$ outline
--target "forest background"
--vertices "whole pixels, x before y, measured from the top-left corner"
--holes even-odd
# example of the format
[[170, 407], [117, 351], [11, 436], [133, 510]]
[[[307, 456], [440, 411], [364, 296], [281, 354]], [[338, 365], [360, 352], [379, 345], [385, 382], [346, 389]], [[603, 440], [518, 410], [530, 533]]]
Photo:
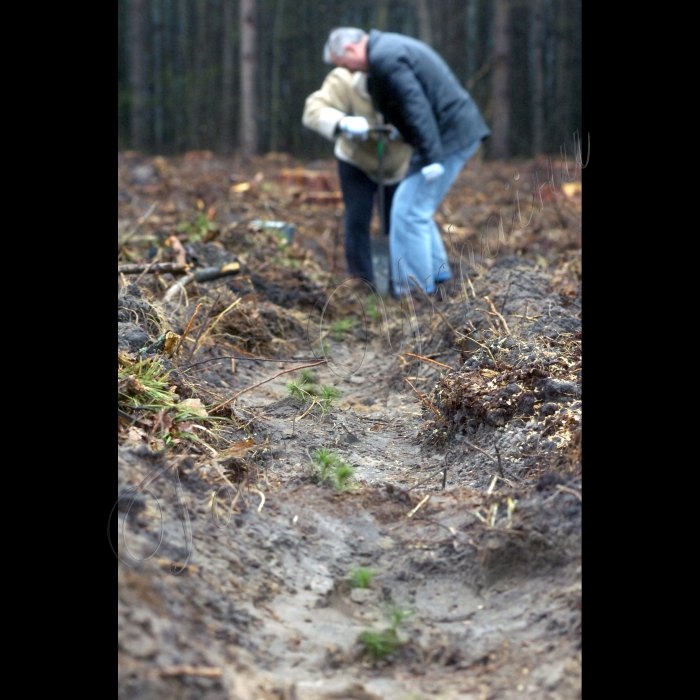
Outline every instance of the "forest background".
[[319, 88], [330, 67], [321, 62], [322, 50], [330, 30], [338, 25], [397, 32], [418, 38], [437, 50], [478, 104], [493, 132], [482, 153], [485, 159], [526, 158], [539, 154], [574, 153], [575, 138], [586, 133], [582, 125], [582, 0], [293, 0], [118, 0], [118, 149], [173, 156], [191, 150], [209, 150], [224, 156], [236, 154], [245, 159], [257, 154], [284, 152], [304, 161], [330, 157], [329, 142], [300, 124], [305, 98]]

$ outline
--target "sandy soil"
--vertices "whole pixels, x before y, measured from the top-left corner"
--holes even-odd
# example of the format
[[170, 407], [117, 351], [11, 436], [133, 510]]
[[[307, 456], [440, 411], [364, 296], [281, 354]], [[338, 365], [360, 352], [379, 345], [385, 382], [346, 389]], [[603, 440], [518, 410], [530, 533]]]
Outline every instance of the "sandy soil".
[[[581, 475], [581, 188], [555, 191], [538, 201], [529, 225], [516, 229], [491, 258], [479, 248], [482, 226], [499, 206], [513, 164], [481, 163], [465, 172], [440, 213], [457, 280], [439, 299], [377, 300], [343, 285], [342, 254], [324, 222], [339, 220], [336, 212], [289, 204], [295, 195], [278, 183], [279, 161], [260, 161], [247, 176], [240, 165], [208, 158], [154, 161], [131, 155], [120, 158], [120, 246], [151, 198], [186, 205], [144, 228], [144, 241], [132, 240], [130, 261], [155, 249], [175, 253], [164, 241], [177, 232], [176, 223], [214, 206], [221, 221], [209, 240], [179, 231], [190, 265], [203, 267], [241, 261], [240, 274], [186, 287], [186, 293], [164, 299], [178, 275], [120, 275], [118, 290], [119, 399], [118, 498], [110, 515], [111, 545], [118, 559], [119, 698], [331, 699], [506, 698], [568, 699], [581, 697]], [[138, 362], [157, 363], [167, 375], [168, 392], [176, 406], [193, 408], [187, 420], [172, 422], [177, 408], [134, 408], [136, 392], [123, 373]], [[292, 243], [250, 224], [267, 197], [277, 197], [276, 217], [297, 225]], [[313, 455], [329, 449], [354, 470], [344, 489], [323, 480]], [[179, 353], [168, 357], [161, 347], [144, 351], [166, 329], [183, 337], [198, 305], [202, 304]], [[371, 656], [361, 634], [395, 631], [396, 649], [382, 658]], [[232, 190], [237, 183], [255, 181], [273, 183], [243, 203]], [[368, 588], [352, 587], [350, 575], [360, 567], [375, 572]], [[312, 384], [299, 384], [301, 372], [276, 373], [311, 364]], [[290, 380], [313, 391], [306, 402], [288, 388]], [[323, 406], [320, 387], [334, 388], [339, 395]], [[539, 166], [518, 163], [520, 173]]]

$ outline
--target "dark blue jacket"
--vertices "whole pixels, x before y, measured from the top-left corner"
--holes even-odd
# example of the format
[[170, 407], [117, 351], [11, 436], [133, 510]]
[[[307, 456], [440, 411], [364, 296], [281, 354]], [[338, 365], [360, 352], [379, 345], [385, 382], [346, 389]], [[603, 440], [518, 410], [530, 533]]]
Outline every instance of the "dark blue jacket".
[[386, 121], [397, 127], [405, 141], [413, 146], [414, 150], [408, 174], [413, 174], [425, 165], [443, 161], [446, 156], [489, 136], [490, 132], [476, 104], [454, 75], [443, 59], [429, 46], [413, 38], [399, 34], [370, 30], [367, 48], [368, 70], [368, 90], [376, 109], [382, 113]]

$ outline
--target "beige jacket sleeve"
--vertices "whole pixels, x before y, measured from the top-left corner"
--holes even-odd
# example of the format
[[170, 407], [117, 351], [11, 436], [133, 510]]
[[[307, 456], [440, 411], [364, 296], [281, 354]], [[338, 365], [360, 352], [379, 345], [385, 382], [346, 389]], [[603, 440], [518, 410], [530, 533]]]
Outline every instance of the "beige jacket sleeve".
[[[341, 118], [347, 115], [366, 117], [371, 127], [384, 124], [382, 115], [374, 110], [366, 88], [366, 74], [360, 72], [352, 73], [346, 69], [338, 67], [329, 73], [320, 89], [310, 95], [306, 100], [302, 120], [303, 125], [315, 131], [330, 140], [335, 141], [334, 153], [337, 158], [354, 165], [367, 174], [372, 180], [377, 181], [379, 162], [377, 150], [377, 137], [371, 134], [367, 140], [351, 139], [335, 131]], [[384, 184], [392, 184], [401, 180], [406, 173], [411, 155], [411, 147], [399, 138], [393, 141], [385, 141], [384, 160]]]

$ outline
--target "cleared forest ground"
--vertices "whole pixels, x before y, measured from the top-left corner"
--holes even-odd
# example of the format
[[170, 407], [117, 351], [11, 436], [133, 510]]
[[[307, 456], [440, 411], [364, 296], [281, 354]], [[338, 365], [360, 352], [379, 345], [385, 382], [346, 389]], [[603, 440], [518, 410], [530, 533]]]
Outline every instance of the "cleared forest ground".
[[[407, 303], [366, 295], [360, 285], [344, 284], [341, 208], [333, 162], [302, 164], [278, 154], [244, 165], [195, 152], [177, 159], [119, 155], [119, 265], [142, 265], [138, 272], [118, 274], [119, 421], [118, 426], [118, 497], [110, 517], [118, 569], [119, 698], [365, 699], [470, 698], [578, 698], [581, 694], [582, 357], [581, 352], [581, 169], [551, 162], [469, 163], [438, 214], [457, 280], [438, 300], [416, 295]], [[152, 272], [164, 262], [182, 266], [183, 272]], [[206, 281], [204, 269], [221, 271]]]

